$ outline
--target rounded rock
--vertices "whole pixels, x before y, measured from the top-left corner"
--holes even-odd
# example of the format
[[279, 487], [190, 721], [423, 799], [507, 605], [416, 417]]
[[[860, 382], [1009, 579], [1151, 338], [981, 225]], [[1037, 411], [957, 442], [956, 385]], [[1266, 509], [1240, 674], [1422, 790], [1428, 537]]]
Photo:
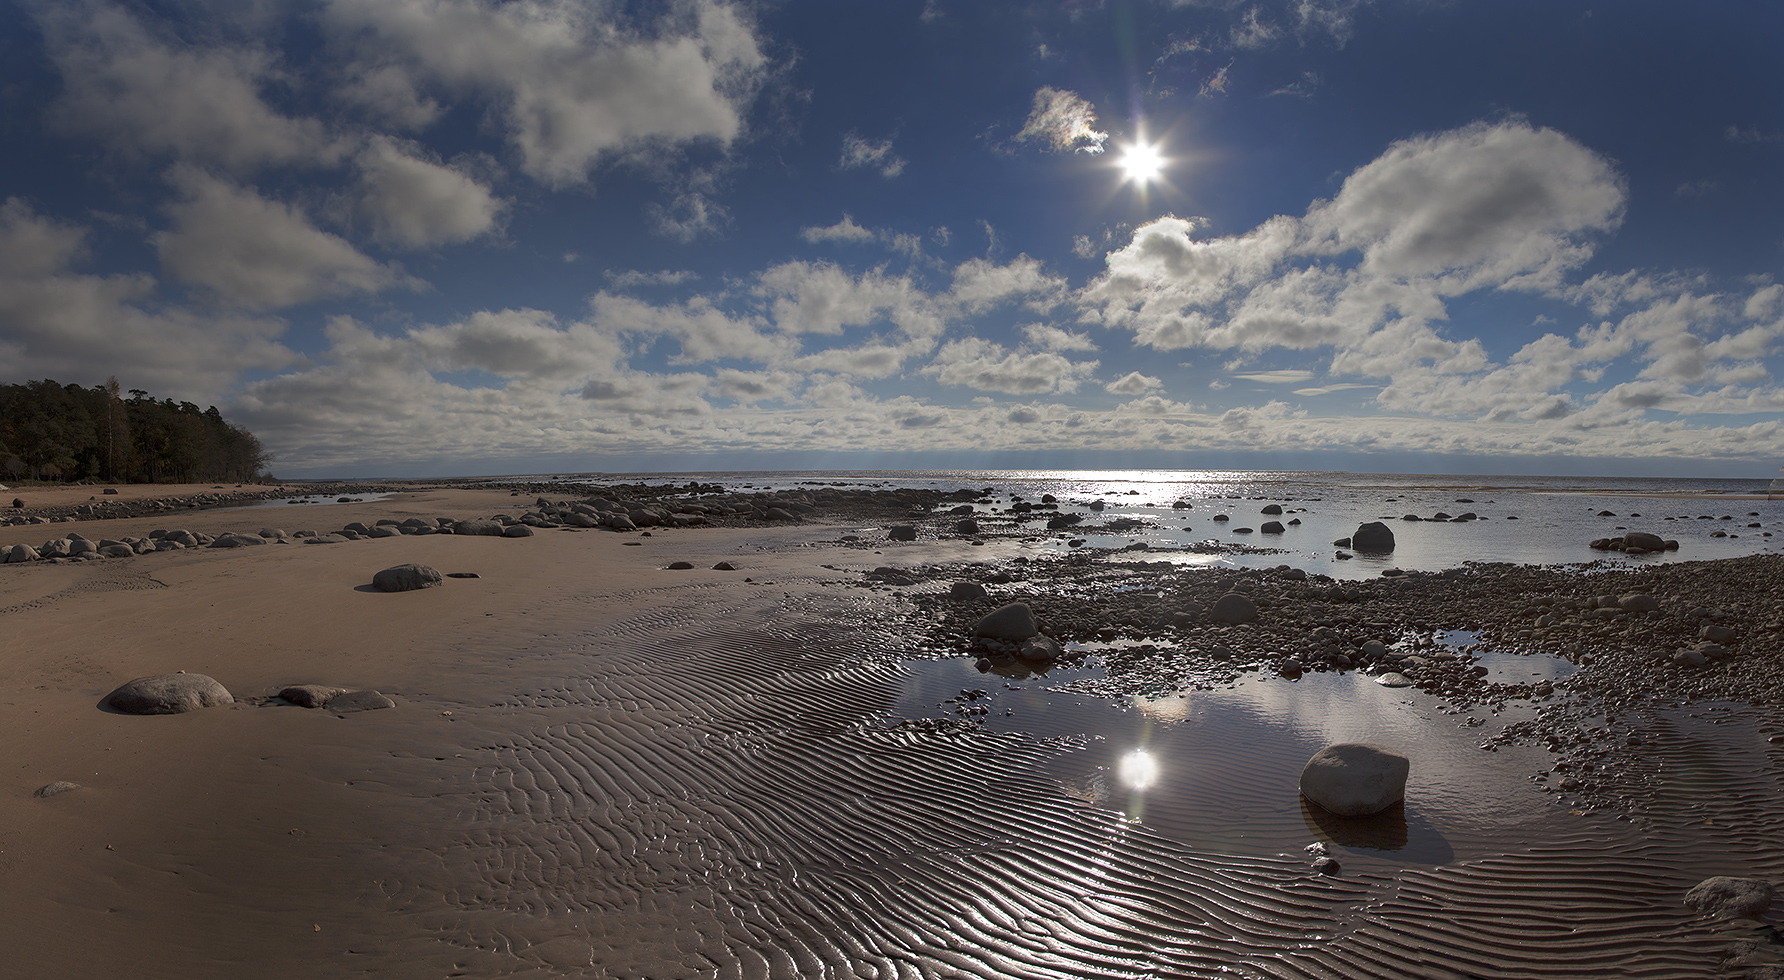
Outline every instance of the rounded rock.
[[1040, 631], [1031, 610], [1026, 604], [1017, 602], [1005, 605], [982, 618], [974, 625], [974, 635], [982, 637], [1018, 642], [1037, 635]]
[[1369, 522], [1359, 526], [1350, 538], [1350, 547], [1353, 551], [1376, 552], [1392, 552], [1396, 546], [1393, 531], [1381, 522]]
[[1769, 883], [1759, 879], [1723, 876], [1707, 878], [1688, 892], [1684, 900], [1686, 905], [1704, 914], [1717, 918], [1740, 918], [1759, 919], [1777, 898], [1776, 889]]
[[121, 713], [141, 715], [182, 713], [203, 708], [234, 703], [234, 698], [217, 680], [202, 674], [176, 673], [137, 678], [113, 690], [103, 699], [106, 705]]
[[1256, 603], [1248, 597], [1237, 593], [1227, 593], [1216, 600], [1211, 611], [1211, 617], [1216, 621], [1235, 625], [1254, 621], [1258, 616], [1258, 609]]
[[372, 585], [380, 591], [390, 593], [417, 590], [441, 586], [444, 582], [440, 572], [430, 566], [416, 563], [409, 563], [384, 569], [375, 574]]

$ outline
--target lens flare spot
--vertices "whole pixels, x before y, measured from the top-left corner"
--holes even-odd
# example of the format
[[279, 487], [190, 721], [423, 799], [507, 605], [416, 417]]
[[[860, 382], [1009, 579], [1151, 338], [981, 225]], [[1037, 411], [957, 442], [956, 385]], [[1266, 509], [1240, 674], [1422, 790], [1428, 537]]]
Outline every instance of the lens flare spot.
[[1127, 180], [1141, 184], [1146, 184], [1159, 178], [1167, 162], [1157, 145], [1142, 142], [1133, 144], [1126, 148], [1118, 163]]

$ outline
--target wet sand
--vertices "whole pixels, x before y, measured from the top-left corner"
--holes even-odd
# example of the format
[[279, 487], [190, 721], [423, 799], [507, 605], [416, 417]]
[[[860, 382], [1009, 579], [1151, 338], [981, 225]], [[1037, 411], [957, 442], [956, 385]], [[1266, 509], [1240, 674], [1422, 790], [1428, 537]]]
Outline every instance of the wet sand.
[[[1697, 706], [1644, 722], [1641, 754], [1664, 774], [1663, 791], [1615, 807], [1558, 807], [1535, 795], [1515, 821], [1449, 826], [1444, 808], [1411, 798], [1402, 835], [1435, 822], [1451, 851], [1399, 853], [1352, 840], [1354, 868], [1335, 878], [1310, 874], [1305, 854], [1233, 833], [1234, 813], [1284, 808], [1301, 761], [1223, 740], [1218, 724], [1184, 745], [1207, 758], [1203, 779], [1159, 787], [1137, 819], [1119, 795], [1086, 787], [1106, 766], [1110, 742], [1057, 726], [991, 725], [909, 712], [914, 657], [939, 655], [915, 598], [946, 585], [940, 575], [903, 590], [864, 588], [874, 567], [1003, 567], [1022, 552], [1016, 540], [871, 543], [871, 523], [838, 521], [629, 532], [545, 530], [527, 539], [438, 536], [156, 554], [112, 561], [1, 567], [0, 752], [11, 774], [0, 789], [0, 934], [11, 970], [33, 977], [621, 977], [792, 976], [1717, 977], [1780, 961], [1759, 923], [1699, 921], [1679, 899], [1710, 873], [1784, 878], [1784, 798], [1771, 719], [1738, 704]], [[207, 532], [516, 511], [508, 492], [441, 490], [291, 512], [228, 510], [30, 529], [29, 541], [67, 530], [115, 538], [170, 524]], [[182, 670], [211, 675], [235, 693], [237, 705], [169, 717], [129, 717], [98, 709], [103, 694], [131, 677]], [[397, 708], [344, 715], [283, 705], [271, 696], [297, 682], [381, 690]], [[410, 560], [481, 576], [395, 596], [366, 589], [376, 570]], [[56, 779], [85, 787], [42, 800], [31, 792]], [[1527, 782], [1523, 761], [1491, 778]], [[1457, 724], [1434, 713], [1432, 733]]]

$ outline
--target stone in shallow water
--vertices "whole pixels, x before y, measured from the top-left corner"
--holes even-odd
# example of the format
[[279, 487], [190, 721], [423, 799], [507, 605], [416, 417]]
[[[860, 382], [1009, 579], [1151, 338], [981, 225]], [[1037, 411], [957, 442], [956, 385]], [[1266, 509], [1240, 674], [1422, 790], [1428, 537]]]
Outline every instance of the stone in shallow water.
[[233, 703], [234, 699], [224, 687], [214, 679], [202, 674], [175, 673], [138, 678], [122, 685], [106, 696], [104, 703], [118, 712], [137, 715], [182, 713], [202, 708]]
[[1309, 760], [1301, 776], [1301, 792], [1306, 799], [1333, 814], [1347, 817], [1366, 816], [1381, 812], [1403, 800], [1410, 761], [1402, 754], [1383, 746], [1367, 743], [1343, 743], [1323, 748]]

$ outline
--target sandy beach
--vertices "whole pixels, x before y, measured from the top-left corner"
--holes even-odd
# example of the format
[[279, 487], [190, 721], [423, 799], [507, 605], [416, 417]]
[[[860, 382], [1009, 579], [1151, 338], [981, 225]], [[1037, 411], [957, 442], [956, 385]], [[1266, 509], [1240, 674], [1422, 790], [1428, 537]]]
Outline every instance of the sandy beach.
[[[1220, 581], [1260, 599], [1260, 624], [1216, 632], [1188, 613], [1180, 657], [1223, 636], [1229, 653], [1169, 678], [1148, 655], [1107, 653], [1103, 700], [1136, 717], [1260, 683], [1302, 623], [1348, 621], [1314, 602], [1350, 603], [1350, 626], [1421, 620], [1429, 631], [1471, 625], [1506, 647], [1555, 648], [1585, 664], [1561, 694], [1471, 679], [1436, 655], [1426, 684], [1393, 695], [1442, 733], [1503, 710], [1529, 719], [1491, 746], [1460, 735], [1488, 795], [1524, 809], [1469, 814], [1412, 797], [1391, 843], [1301, 814], [1291, 779], [1307, 756], [1225, 743], [1230, 729], [1190, 726], [1205, 774], [1156, 791], [1139, 817], [1097, 776], [1113, 743], [1090, 732], [1017, 730], [1040, 679], [984, 676], [979, 697], [1013, 712], [1002, 728], [964, 712], [901, 716], [916, 660], [977, 676], [961, 624], [1008, 597], [1029, 600], [1063, 640], [1159, 636], [1158, 603], [1184, 611], [1210, 588], [1115, 555], [1025, 564], [1018, 539], [925, 534], [910, 544], [886, 542], [883, 521], [848, 514], [632, 532], [553, 527], [522, 538], [440, 535], [158, 553], [112, 560], [0, 567], [5, 787], [0, 794], [0, 935], [17, 975], [39, 977], [791, 977], [795, 976], [1720, 977], [1783, 966], [1769, 920], [1703, 920], [1680, 902], [1685, 889], [1713, 873], [1784, 878], [1784, 793], [1778, 773], [1775, 557], [1675, 567], [1654, 580], [1669, 608], [1703, 589], [1757, 588], [1758, 615], [1730, 608], [1743, 633], [1729, 655], [1692, 671], [1641, 652], [1646, 628], [1581, 615], [1537, 628], [1516, 618], [1555, 610], [1556, 579], [1449, 576], [1314, 595], [1314, 584], [1256, 575]], [[158, 528], [255, 533], [279, 520], [322, 531], [385, 519], [518, 515], [532, 497], [440, 487], [371, 502], [279, 511], [235, 509], [7, 529], [9, 539], [143, 536]], [[130, 678], [179, 671], [216, 677], [237, 703], [167, 717], [102, 711], [105, 694]], [[294, 683], [381, 691], [396, 707], [351, 713], [296, 707], [275, 696]], [[396, 595], [370, 589], [374, 572], [408, 561], [475, 576]], [[1254, 803], [1288, 819], [1280, 842], [1219, 824]], [[1344, 875], [1314, 875], [1298, 845], [1323, 839], [1346, 850]], [[947, 607], [949, 581], [990, 580], [983, 606]], [[1562, 806], [1537, 784], [1576, 779]], [[1308, 663], [1309, 680], [1363, 677]], [[42, 799], [32, 794], [56, 780], [82, 787]], [[1314, 691], [1270, 676], [1271, 693]]]

